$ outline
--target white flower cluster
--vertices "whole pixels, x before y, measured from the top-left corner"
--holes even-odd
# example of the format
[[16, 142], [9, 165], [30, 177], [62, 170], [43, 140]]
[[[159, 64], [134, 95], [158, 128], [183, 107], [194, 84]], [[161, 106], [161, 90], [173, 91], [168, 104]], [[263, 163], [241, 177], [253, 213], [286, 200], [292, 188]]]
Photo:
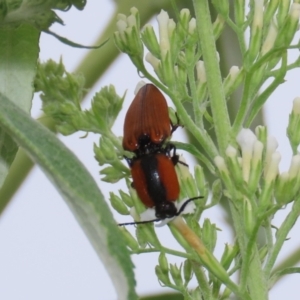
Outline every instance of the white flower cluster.
[[281, 158], [281, 154], [277, 151], [278, 144], [275, 138], [271, 136], [267, 136], [265, 127], [259, 126], [256, 130], [256, 135], [249, 129], [242, 129], [236, 137], [237, 144], [239, 145], [241, 155], [239, 155], [239, 150], [234, 147], [229, 145], [226, 151], [226, 157], [216, 156], [215, 163], [225, 184], [227, 191], [227, 195], [232, 199], [245, 197], [249, 199], [255, 200], [258, 206], [262, 206], [266, 208], [275, 203], [273, 200], [280, 204], [285, 204], [293, 200], [300, 190], [300, 155], [297, 154], [292, 157], [290, 169], [287, 172], [279, 173], [279, 165]]

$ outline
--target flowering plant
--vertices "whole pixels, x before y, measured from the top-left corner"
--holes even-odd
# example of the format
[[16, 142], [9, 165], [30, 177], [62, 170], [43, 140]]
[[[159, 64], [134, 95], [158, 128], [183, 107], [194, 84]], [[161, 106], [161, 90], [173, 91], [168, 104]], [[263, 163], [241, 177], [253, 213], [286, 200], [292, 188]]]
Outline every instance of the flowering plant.
[[[116, 22], [118, 30], [114, 32], [114, 41], [119, 50], [126, 53], [140, 74], [154, 84], [172, 100], [180, 122], [191, 137], [191, 143], [174, 142], [175, 146], [192, 154], [199, 163], [194, 169], [194, 175], [190, 174], [183, 163], [176, 166], [181, 188], [179, 200], [203, 195], [203, 200], [195, 201], [194, 213], [177, 216], [168, 223], [171, 233], [184, 250], [178, 251], [166, 247], [156, 234], [153, 224], [137, 225], [136, 238], [125, 228], [118, 229], [114, 222], [101, 194], [89, 175], [69, 152], [50, 135], [17, 109], [7, 95], [0, 94], [0, 126], [49, 173], [81, 223], [100, 257], [107, 263], [107, 267], [112, 276], [120, 299], [135, 299], [133, 268], [128, 254], [154, 252], [160, 253], [155, 271], [160, 283], [181, 293], [185, 299], [227, 299], [233, 295], [240, 299], [268, 299], [269, 289], [284, 275], [299, 272], [299, 268], [287, 266], [276, 270], [275, 263], [286, 240], [300, 213], [300, 159], [298, 148], [300, 143], [299, 124], [300, 117], [299, 98], [295, 98], [287, 129], [287, 133], [293, 153], [289, 170], [285, 172], [279, 172], [280, 155], [276, 139], [268, 134], [267, 127], [262, 124], [254, 128], [253, 124], [270, 95], [282, 84], [288, 71], [300, 66], [300, 57], [290, 63], [288, 50], [300, 48], [293, 41], [299, 25], [300, 5], [297, 1], [273, 1], [251, 0], [248, 7], [244, 0], [235, 1], [231, 8], [229, 1], [211, 1], [217, 16], [212, 17], [207, 1], [193, 0], [194, 15], [188, 8], [177, 12], [176, 21], [163, 9], [157, 17], [158, 35], [149, 23], [141, 29], [141, 16], [138, 8], [131, 8], [129, 16], [119, 14]], [[122, 107], [124, 96], [118, 96], [113, 86], [105, 87], [95, 94], [90, 110], [82, 110], [80, 103], [85, 93], [85, 85], [83, 76], [66, 72], [62, 63], [49, 62], [38, 65], [34, 86], [36, 92], [41, 92], [44, 112], [54, 120], [57, 132], [68, 135], [80, 130], [100, 134], [99, 144], [94, 145], [95, 158], [103, 168], [100, 172], [102, 180], [113, 183], [125, 178], [129, 192], [110, 193], [110, 204], [121, 214], [140, 219], [145, 210], [130, 182], [130, 170], [121, 161], [124, 155], [133, 155], [124, 151], [120, 139], [114, 134], [112, 127]], [[209, 220], [203, 220], [203, 212], [220, 203], [226, 206], [235, 235], [234, 243], [226, 244], [220, 259], [215, 258], [214, 252], [217, 240], [217, 226]], [[241, 65], [229, 67], [225, 76], [221, 75], [222, 56], [217, 51], [216, 42], [224, 33], [226, 26], [235, 34], [241, 54]], [[275, 231], [271, 220], [286, 206], [290, 210], [285, 219]], [[231, 120], [229, 115], [230, 99], [234, 99], [238, 89], [242, 90], [237, 110]], [[168, 255], [174, 255], [185, 259], [180, 266], [168, 263]], [[194, 274], [198, 286], [192, 289], [189, 284]], [[1, 13], [9, 18], [13, 15], [10, 10]], [[175, 114], [171, 109], [170, 118], [175, 121]], [[69, 1], [72, 5], [85, 2]]]

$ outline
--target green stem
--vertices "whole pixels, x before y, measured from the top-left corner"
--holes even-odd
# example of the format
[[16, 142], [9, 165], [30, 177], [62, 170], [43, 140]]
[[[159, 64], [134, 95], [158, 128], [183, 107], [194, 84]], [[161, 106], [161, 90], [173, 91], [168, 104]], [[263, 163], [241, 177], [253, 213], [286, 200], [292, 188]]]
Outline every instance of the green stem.
[[194, 73], [194, 67], [188, 66], [187, 71], [190, 89], [191, 91], [191, 95], [193, 103], [193, 108], [195, 119], [195, 123], [198, 127], [203, 128], [203, 115], [201, 112], [200, 106], [199, 99], [197, 99], [196, 87]]
[[150, 253], [159, 252], [164, 252], [171, 255], [188, 259], [192, 259], [194, 257], [191, 254], [178, 251], [169, 248], [163, 247], [159, 248], [149, 248], [143, 249], [141, 248], [137, 250], [132, 250], [131, 253], [134, 254]]
[[211, 15], [209, 9], [209, 5], [208, 0], [193, 0], [193, 3], [195, 11], [197, 28], [205, 65], [207, 80], [207, 84], [210, 97], [211, 107], [215, 130], [220, 153], [225, 155], [225, 151], [229, 143], [230, 133], [231, 129], [225, 96], [224, 95], [222, 79], [218, 60], [216, 47], [213, 32], [213, 28], [211, 20]]
[[[264, 278], [261, 264], [257, 248], [255, 244], [255, 236], [254, 232], [252, 238], [248, 239], [245, 233], [245, 229], [243, 219], [243, 215], [230, 202], [230, 207], [236, 233], [240, 249], [241, 250], [242, 262], [241, 287], [243, 292], [249, 291], [252, 299], [259, 300], [267, 300], [267, 285]], [[247, 274], [246, 278], [243, 274]], [[259, 228], [258, 224], [256, 228]], [[255, 228], [252, 230], [255, 232]], [[249, 262], [251, 257], [251, 263]]]
[[262, 107], [263, 105], [274, 91], [280, 84], [284, 82], [284, 78], [286, 74], [287, 70], [287, 55], [283, 55], [282, 60], [282, 65], [280, 69], [278, 70], [280, 71], [278, 75], [268, 87], [268, 88], [264, 90], [264, 92], [259, 95], [255, 101], [255, 102], [251, 111], [248, 119], [245, 124], [246, 124], [246, 127], [249, 127], [256, 116]]
[[201, 288], [201, 291], [205, 300], [214, 300], [213, 295], [212, 297], [212, 292], [202, 266], [196, 261], [192, 261], [192, 268], [198, 283]]
[[273, 267], [275, 263], [279, 253], [287, 237], [287, 236], [291, 229], [293, 227], [299, 216], [300, 210], [300, 198], [298, 197], [295, 201], [293, 206], [290, 212], [285, 220], [279, 229], [277, 233], [277, 238], [273, 248], [270, 253], [266, 263], [264, 271], [265, 273], [266, 278], [269, 278]]

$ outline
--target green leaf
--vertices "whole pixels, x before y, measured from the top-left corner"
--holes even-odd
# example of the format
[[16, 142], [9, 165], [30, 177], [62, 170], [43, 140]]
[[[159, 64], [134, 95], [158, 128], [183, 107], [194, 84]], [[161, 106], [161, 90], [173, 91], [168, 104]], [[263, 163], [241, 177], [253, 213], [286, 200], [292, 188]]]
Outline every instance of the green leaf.
[[102, 261], [111, 277], [119, 299], [137, 299], [134, 289], [135, 282], [133, 271], [133, 265], [130, 259], [128, 251], [124, 243], [123, 238], [104, 199], [95, 182], [91, 176], [71, 151], [69, 151], [55, 136], [55, 135], [33, 120], [4, 95], [0, 94], [0, 126], [11, 135], [14, 139], [27, 153], [32, 159], [43, 168], [45, 172], [60, 192], [84, 230], [98, 255]]
[[[0, 28], [0, 92], [9, 98], [24, 111], [28, 113], [30, 112], [33, 93], [33, 82], [36, 71], [36, 66], [39, 50], [38, 44], [40, 34], [38, 30], [29, 25], [25, 25], [18, 28]], [[8, 135], [0, 129], [0, 187], [1, 187], [10, 167], [11, 164], [15, 157], [18, 147], [9, 135]]]
[[55, 22], [59, 23], [63, 25], [63, 22], [54, 11], [55, 9], [65, 11], [69, 10], [73, 6], [80, 10], [82, 10], [86, 4], [86, 0], [19, 0], [0, 0], [0, 26], [7, 26], [16, 27], [22, 24], [30, 24], [41, 30], [47, 29]]

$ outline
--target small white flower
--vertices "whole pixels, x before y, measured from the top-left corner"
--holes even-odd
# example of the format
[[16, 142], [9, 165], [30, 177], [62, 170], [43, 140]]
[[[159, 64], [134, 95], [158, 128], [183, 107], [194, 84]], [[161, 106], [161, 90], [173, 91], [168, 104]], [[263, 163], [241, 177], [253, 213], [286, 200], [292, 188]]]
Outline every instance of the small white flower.
[[195, 18], [191, 18], [190, 23], [189, 21], [189, 26], [188, 31], [191, 35], [192, 34], [195, 32], [196, 26], [196, 20]]
[[298, 154], [292, 157], [292, 158], [290, 167], [288, 172], [291, 179], [297, 177], [300, 171], [300, 154]]
[[230, 69], [229, 73], [231, 77], [231, 81], [234, 81], [238, 75], [240, 71], [239, 67], [235, 66], [232, 66]]
[[168, 36], [171, 37], [176, 27], [176, 24], [173, 19], [169, 19], [168, 24]]
[[138, 82], [134, 91], [134, 93], [136, 96], [138, 92], [145, 84], [146, 86], [146, 82], [145, 82], [141, 80], [141, 81]]
[[153, 69], [156, 70], [159, 68], [160, 64], [160, 60], [155, 57], [149, 52], [148, 52], [145, 57], [145, 60], [152, 65]]
[[249, 129], [247, 129], [243, 128], [238, 134], [236, 138], [237, 142], [240, 146], [242, 151], [242, 162], [243, 178], [247, 183], [249, 179], [251, 162], [253, 151], [254, 145], [257, 140], [257, 138], [253, 132]]
[[253, 25], [253, 29], [260, 28], [262, 28], [263, 24], [263, 9], [264, 1], [262, 0], [255, 0], [254, 3], [254, 12]]
[[265, 176], [266, 182], [270, 184], [275, 179], [279, 172], [279, 163], [281, 159], [281, 157], [280, 153], [276, 151], [272, 154], [270, 163], [267, 171]]
[[189, 9], [184, 8], [184, 10], [183, 8], [180, 12], [180, 18], [188, 18], [190, 16], [190, 12]]
[[238, 134], [236, 138], [237, 143], [239, 144], [242, 150], [243, 151], [247, 151], [252, 153], [253, 148], [254, 144], [257, 139], [257, 138], [251, 129], [242, 128], [240, 132]]
[[233, 146], [229, 145], [226, 150], [226, 152], [225, 152], [228, 157], [233, 157], [237, 156], [237, 151]]
[[298, 114], [300, 114], [300, 97], [296, 97], [293, 102], [293, 113]]
[[128, 27], [133, 27], [137, 25], [136, 23], [136, 19], [135, 16], [131, 15], [129, 17], [128, 15], [127, 21]]
[[266, 154], [266, 158], [265, 173], [265, 175], [268, 170], [273, 153], [275, 152], [278, 147], [278, 143], [275, 137], [273, 136], [268, 136], [267, 139]]
[[157, 20], [159, 24], [159, 28], [160, 46], [162, 58], [166, 58], [165, 57], [167, 53], [170, 49], [169, 37], [168, 32], [168, 28], [169, 18], [168, 13], [163, 10], [162, 9], [160, 13], [157, 17]]
[[205, 83], [207, 81], [206, 77], [206, 73], [204, 63], [202, 60], [199, 60], [196, 64], [196, 66], [197, 78], [200, 83]]
[[274, 43], [276, 39], [278, 33], [277, 22], [276, 17], [274, 17], [271, 22], [269, 28], [267, 35], [261, 50], [262, 54], [263, 55], [271, 50], [274, 45]]
[[125, 21], [121, 19], [119, 20], [118, 20], [116, 24], [119, 32], [122, 33], [126, 30], [127, 26], [127, 25], [126, 21]]
[[253, 149], [253, 158], [255, 161], [260, 160], [262, 159], [262, 155], [263, 149], [264, 148], [263, 143], [257, 140], [258, 141], [255, 141]]
[[225, 163], [225, 159], [224, 161], [223, 157], [219, 156], [216, 156], [214, 159], [215, 164], [218, 168], [219, 170], [224, 172], [228, 174], [229, 174], [227, 167]]

